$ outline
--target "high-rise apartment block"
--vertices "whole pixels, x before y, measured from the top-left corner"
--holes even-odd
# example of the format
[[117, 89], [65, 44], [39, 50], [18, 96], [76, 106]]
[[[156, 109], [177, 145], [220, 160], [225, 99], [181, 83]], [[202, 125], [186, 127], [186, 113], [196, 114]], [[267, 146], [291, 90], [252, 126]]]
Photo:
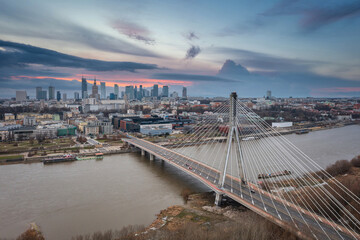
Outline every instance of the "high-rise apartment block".
[[27, 95], [26, 91], [16, 91], [16, 101], [22, 102], [20, 101], [26, 101], [27, 97]]
[[182, 94], [182, 98], [187, 98], [187, 88], [185, 87], [183, 87]]
[[272, 94], [270, 90], [269, 89], [266, 93], [266, 99], [271, 99], [272, 98], [271, 94]]

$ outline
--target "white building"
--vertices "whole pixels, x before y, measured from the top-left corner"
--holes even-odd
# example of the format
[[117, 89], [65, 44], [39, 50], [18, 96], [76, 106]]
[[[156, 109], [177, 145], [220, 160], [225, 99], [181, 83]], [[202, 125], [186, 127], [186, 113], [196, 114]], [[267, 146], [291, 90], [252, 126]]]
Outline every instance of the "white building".
[[23, 125], [28, 126], [32, 126], [36, 125], [36, 118], [32, 116], [25, 116], [23, 120]]
[[154, 135], [171, 134], [172, 132], [172, 124], [143, 124], [145, 125], [140, 125], [140, 133], [147, 135]]
[[293, 122], [273, 122], [272, 125], [273, 128], [278, 128], [291, 127], [293, 126]]
[[16, 101], [20, 102], [22, 101], [26, 101], [27, 97], [27, 95], [26, 91], [16, 91]]

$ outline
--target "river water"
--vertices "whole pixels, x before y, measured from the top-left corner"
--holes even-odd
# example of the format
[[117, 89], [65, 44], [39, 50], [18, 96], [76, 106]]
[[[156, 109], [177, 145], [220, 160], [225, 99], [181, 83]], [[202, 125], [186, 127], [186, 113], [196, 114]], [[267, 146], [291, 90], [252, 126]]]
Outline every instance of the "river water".
[[[208, 190], [200, 183], [169, 165], [161, 161], [150, 162], [145, 158], [136, 153], [104, 156], [102, 161], [91, 160], [45, 166], [41, 163], [8, 165], [0, 166], [0, 238], [14, 238], [27, 228], [29, 223], [34, 222], [40, 226], [47, 239], [61, 240], [68, 239], [78, 234], [91, 233], [100, 230], [119, 229], [130, 224], [150, 224], [160, 210], [175, 204], [184, 204], [180, 194], [183, 189], [188, 188], [198, 192]], [[320, 165], [324, 167], [340, 159], [350, 159], [356, 155], [360, 154], [360, 125], [355, 125], [346, 127], [313, 132], [302, 135], [287, 135], [286, 137]]]

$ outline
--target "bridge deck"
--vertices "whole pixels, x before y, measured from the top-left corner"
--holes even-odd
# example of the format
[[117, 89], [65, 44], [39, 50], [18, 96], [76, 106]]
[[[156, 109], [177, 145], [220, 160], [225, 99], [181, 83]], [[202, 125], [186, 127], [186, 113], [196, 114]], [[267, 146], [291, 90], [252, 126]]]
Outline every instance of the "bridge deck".
[[[345, 240], [356, 239], [360, 239], [359, 235], [346, 229], [341, 226], [313, 213], [307, 211], [267, 192], [257, 188], [253, 184], [252, 188], [256, 191], [251, 191], [248, 185], [242, 184], [240, 180], [229, 175], [226, 176], [225, 184], [223, 189], [219, 189], [217, 186], [220, 173], [219, 171], [204, 164], [189, 158], [174, 151], [144, 140], [133, 137], [124, 139], [124, 141], [143, 150], [152, 154], [158, 158], [166, 161], [183, 171], [191, 175], [202, 182], [207, 186], [216, 192], [223, 194], [242, 204], [260, 215], [284, 228], [292, 231], [300, 237], [306, 239], [312, 239], [306, 236], [310, 235], [316, 239], [341, 239]], [[312, 234], [310, 233], [306, 235], [297, 229], [307, 230], [311, 229]]]

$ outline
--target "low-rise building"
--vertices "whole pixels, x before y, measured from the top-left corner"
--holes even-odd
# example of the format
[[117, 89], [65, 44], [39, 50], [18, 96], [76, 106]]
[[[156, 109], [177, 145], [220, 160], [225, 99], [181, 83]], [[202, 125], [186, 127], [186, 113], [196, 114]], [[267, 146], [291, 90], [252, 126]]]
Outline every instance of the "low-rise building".
[[14, 114], [10, 113], [5, 113], [4, 116], [4, 120], [6, 121], [15, 120], [15, 118]]
[[287, 127], [291, 127], [293, 126], [293, 122], [273, 122], [272, 125], [273, 128], [280, 128]]
[[92, 122], [93, 123], [89, 123], [85, 126], [84, 127], [84, 131], [85, 135], [98, 135], [99, 133], [99, 127], [96, 123]]
[[158, 135], [171, 134], [172, 132], [172, 124], [166, 123], [168, 124], [148, 124], [140, 125], [140, 133], [147, 135], [153, 136]]

